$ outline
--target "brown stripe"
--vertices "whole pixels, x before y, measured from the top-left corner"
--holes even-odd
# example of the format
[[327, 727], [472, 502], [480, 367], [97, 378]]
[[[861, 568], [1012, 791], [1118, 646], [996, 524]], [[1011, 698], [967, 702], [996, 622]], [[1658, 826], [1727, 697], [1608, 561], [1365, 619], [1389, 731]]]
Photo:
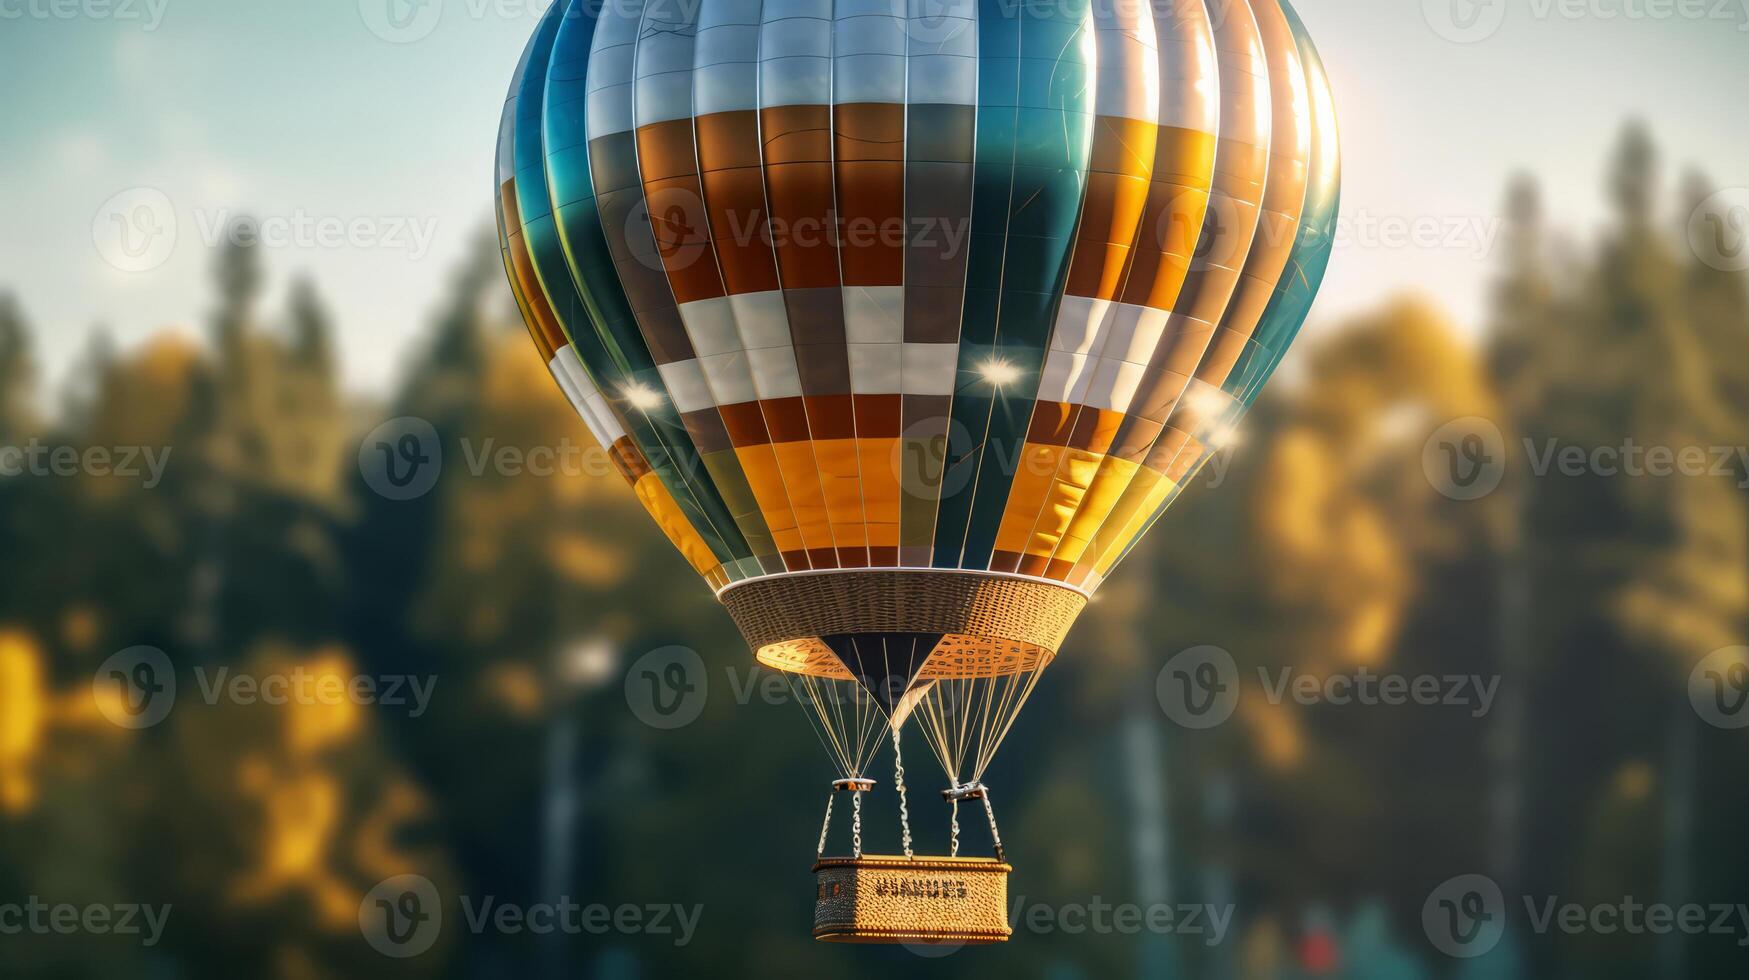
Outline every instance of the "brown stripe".
[[812, 439], [816, 441], [854, 438], [856, 434], [853, 397], [847, 394], [836, 395], [808, 396], [804, 398]]
[[1072, 429], [1077, 406], [1065, 402], [1039, 401], [1035, 406], [1026, 441], [1034, 444], [1050, 446], [1067, 446]]
[[734, 446], [742, 447], [768, 444], [771, 440], [761, 402], [753, 401], [719, 406], [723, 423]]
[[760, 402], [770, 435], [774, 443], [791, 443], [811, 441], [806, 405], [802, 397], [779, 398]]
[[856, 434], [859, 438], [898, 438], [902, 433], [902, 396], [895, 394], [858, 394], [853, 396]]
[[695, 119], [698, 162], [708, 221], [727, 294], [734, 295], [775, 290], [779, 285], [768, 220], [764, 166], [760, 150], [759, 120], [752, 110], [708, 114]]
[[623, 436], [610, 446], [610, 457], [616, 466], [629, 482], [634, 483], [652, 471], [646, 458], [628, 436]]
[[733, 444], [721, 414], [716, 407], [682, 414], [682, 421], [698, 452], [706, 455], [731, 450]]
[[1069, 439], [1068, 447], [1100, 455], [1106, 455], [1115, 443], [1125, 417], [1121, 412], [1088, 407], [1078, 413], [1073, 431]]

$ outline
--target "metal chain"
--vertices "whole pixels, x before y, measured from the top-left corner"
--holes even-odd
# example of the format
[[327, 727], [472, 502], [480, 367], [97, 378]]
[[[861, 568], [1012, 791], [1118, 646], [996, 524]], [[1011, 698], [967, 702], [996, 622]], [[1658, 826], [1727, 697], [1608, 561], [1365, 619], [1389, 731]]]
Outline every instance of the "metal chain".
[[950, 801], [951, 811], [951, 836], [950, 857], [957, 857], [960, 845], [960, 828], [958, 818], [958, 800]]
[[823, 858], [824, 851], [826, 846], [836, 791], [829, 794], [817, 852], [817, 858]]
[[983, 802], [989, 822], [994, 844], [994, 851], [998, 860], [1005, 861], [1005, 849], [1001, 839], [988, 790], [986, 789], [982, 795]]
[[908, 803], [900, 745], [900, 731], [895, 727], [892, 731], [892, 737], [895, 754], [895, 781], [899, 797], [903, 848], [905, 856], [908, 860], [913, 857], [912, 835], [909, 824]]
[[853, 793], [853, 857], [858, 859], [862, 857], [861, 818], [861, 790]]

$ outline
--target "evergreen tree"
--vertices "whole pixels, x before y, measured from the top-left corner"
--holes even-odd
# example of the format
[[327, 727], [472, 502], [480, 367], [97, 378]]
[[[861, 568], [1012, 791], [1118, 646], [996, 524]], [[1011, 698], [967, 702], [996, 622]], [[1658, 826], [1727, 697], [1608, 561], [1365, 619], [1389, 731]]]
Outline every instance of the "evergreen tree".
[[299, 365], [316, 373], [322, 377], [331, 379], [337, 363], [332, 340], [333, 327], [330, 313], [323, 303], [312, 280], [307, 277], [300, 277], [291, 284], [289, 303], [292, 352]]
[[0, 293], [0, 446], [15, 444], [34, 427], [32, 403], [34, 394], [35, 370], [31, 347], [29, 326], [15, 297], [9, 293]]
[[234, 356], [242, 340], [254, 326], [255, 308], [265, 287], [265, 275], [258, 244], [233, 232], [217, 251], [214, 268], [214, 282], [217, 289], [218, 303], [211, 319], [211, 341], [222, 359]]

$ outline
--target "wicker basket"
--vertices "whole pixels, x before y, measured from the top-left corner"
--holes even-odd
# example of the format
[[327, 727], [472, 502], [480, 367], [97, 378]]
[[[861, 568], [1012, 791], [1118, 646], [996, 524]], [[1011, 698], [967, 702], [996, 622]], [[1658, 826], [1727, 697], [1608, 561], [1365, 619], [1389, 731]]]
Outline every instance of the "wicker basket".
[[817, 940], [846, 943], [958, 942], [968, 944], [1005, 943], [1012, 933], [1008, 922], [1007, 879], [1012, 866], [995, 859], [930, 857], [866, 856], [859, 858], [826, 858], [814, 865], [817, 887], [814, 935]]

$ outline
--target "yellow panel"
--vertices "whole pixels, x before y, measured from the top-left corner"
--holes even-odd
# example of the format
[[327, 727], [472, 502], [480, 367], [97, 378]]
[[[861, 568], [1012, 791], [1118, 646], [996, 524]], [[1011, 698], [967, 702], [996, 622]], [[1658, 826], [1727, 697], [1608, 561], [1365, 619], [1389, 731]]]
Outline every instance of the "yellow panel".
[[1140, 467], [1136, 463], [1108, 455], [1099, 459], [1097, 472], [1088, 484], [1088, 491], [1081, 497], [1081, 505], [1071, 521], [1059, 532], [1062, 539], [1053, 557], [1072, 565], [1081, 562], [1090, 540], [1096, 537], [1100, 528], [1108, 526], [1113, 517], [1112, 511], [1122, 499]]
[[772, 450], [784, 481], [799, 532], [809, 550], [829, 550], [835, 546], [812, 444], [804, 442], [774, 444]]
[[[1156, 471], [1144, 468], [1138, 474], [1126, 496], [1113, 511], [1113, 521], [1106, 525], [1117, 532], [1109, 536], [1103, 533], [1096, 535], [1095, 547], [1088, 549], [1095, 571], [1102, 576], [1108, 573], [1123, 553], [1175, 487], [1174, 483]], [[1120, 516], [1123, 520], [1121, 525], [1116, 523]]]
[[1026, 545], [1026, 554], [1048, 558], [1056, 554], [1065, 533], [1071, 525], [1078, 511], [1084, 510], [1089, 488], [1101, 470], [1103, 455], [1077, 449], [1069, 452], [1064, 459], [1058, 477], [1053, 484], [1033, 537]]
[[869, 523], [890, 523], [897, 525], [900, 519], [900, 487], [899, 474], [895, 471], [894, 460], [898, 458], [898, 438], [881, 438], [859, 437], [856, 442], [860, 458], [863, 493], [863, 503]]
[[633, 487], [635, 494], [648, 512], [671, 542], [683, 555], [699, 574], [709, 577], [712, 573], [719, 570], [719, 563], [701, 537], [686, 519], [666, 487], [654, 473], [649, 473], [638, 480]]
[[804, 549], [803, 541], [784, 481], [783, 474], [770, 444], [737, 447], [736, 454], [780, 553], [789, 553]]
[[1003, 518], [999, 528], [995, 546], [996, 551], [1020, 553], [1025, 545], [1046, 499], [1065, 448], [1028, 442], [1022, 455], [1022, 462], [1012, 484]]
[[866, 548], [868, 544], [864, 515], [863, 496], [856, 439], [819, 439], [812, 444], [820, 475], [826, 508], [838, 548]]

